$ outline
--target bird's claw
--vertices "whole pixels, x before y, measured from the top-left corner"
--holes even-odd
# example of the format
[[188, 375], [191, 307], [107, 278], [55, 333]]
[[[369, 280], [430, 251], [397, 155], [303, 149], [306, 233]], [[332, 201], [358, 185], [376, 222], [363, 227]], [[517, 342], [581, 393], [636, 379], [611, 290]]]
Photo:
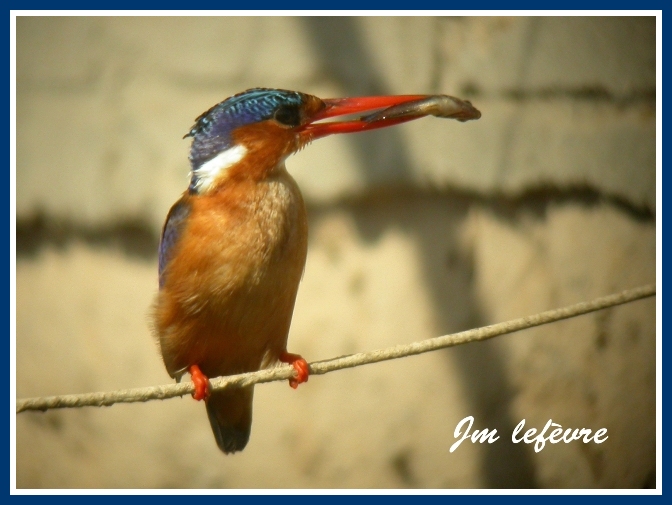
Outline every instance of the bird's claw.
[[310, 371], [307, 361], [298, 354], [289, 353], [285, 351], [280, 355], [279, 360], [284, 363], [292, 365], [296, 372], [296, 376], [289, 379], [289, 383], [292, 388], [295, 389], [302, 383], [307, 382], [309, 377]]
[[202, 400], [207, 399], [210, 393], [210, 385], [207, 377], [203, 373], [200, 369], [198, 365], [193, 365], [189, 367], [189, 372], [191, 376], [191, 379], [194, 385], [194, 391], [191, 396], [198, 401]]

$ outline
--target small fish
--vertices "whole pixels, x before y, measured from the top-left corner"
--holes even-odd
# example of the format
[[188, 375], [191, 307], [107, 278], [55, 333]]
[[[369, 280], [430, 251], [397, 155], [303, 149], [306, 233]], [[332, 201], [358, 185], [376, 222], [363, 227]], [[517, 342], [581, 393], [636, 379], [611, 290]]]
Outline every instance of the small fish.
[[361, 117], [360, 120], [369, 123], [407, 117], [412, 118], [420, 117], [430, 115], [437, 117], [457, 119], [460, 123], [481, 118], [481, 113], [468, 101], [459, 99], [448, 95], [433, 95], [426, 98], [395, 105], [374, 113]]

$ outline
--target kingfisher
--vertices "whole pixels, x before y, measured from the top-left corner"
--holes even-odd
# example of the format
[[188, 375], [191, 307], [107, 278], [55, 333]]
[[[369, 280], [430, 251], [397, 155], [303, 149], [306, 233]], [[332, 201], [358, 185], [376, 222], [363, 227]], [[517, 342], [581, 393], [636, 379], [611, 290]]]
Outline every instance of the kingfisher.
[[[193, 398], [205, 401], [208, 417], [219, 449], [225, 453], [240, 451], [248, 444], [252, 420], [253, 386], [210, 391], [208, 378], [256, 371], [279, 362], [290, 363], [296, 372], [289, 385], [294, 388], [309, 379], [309, 365], [300, 355], [287, 352], [287, 341], [297, 292], [306, 261], [308, 229], [305, 203], [295, 181], [286, 170], [285, 159], [312, 141], [332, 134], [358, 132], [394, 125], [430, 114], [464, 121], [481, 115], [469, 102], [451, 98], [447, 103], [444, 95], [411, 95], [324, 99], [300, 92], [277, 89], [253, 88], [226, 99], [200, 115], [184, 138], [192, 138], [189, 158], [191, 167], [189, 187], [167, 213], [159, 247], [159, 288], [153, 312], [154, 331], [168, 375], [177, 380], [188, 371], [195, 386]], [[331, 118], [362, 113], [367, 115], [335, 122]]]

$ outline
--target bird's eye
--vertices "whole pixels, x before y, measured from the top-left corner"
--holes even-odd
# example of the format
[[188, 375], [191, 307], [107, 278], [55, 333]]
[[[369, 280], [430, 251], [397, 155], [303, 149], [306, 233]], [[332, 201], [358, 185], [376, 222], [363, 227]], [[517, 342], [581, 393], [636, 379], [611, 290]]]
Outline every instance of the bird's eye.
[[297, 107], [283, 106], [278, 108], [274, 114], [274, 119], [281, 124], [294, 127], [300, 125], [300, 113]]

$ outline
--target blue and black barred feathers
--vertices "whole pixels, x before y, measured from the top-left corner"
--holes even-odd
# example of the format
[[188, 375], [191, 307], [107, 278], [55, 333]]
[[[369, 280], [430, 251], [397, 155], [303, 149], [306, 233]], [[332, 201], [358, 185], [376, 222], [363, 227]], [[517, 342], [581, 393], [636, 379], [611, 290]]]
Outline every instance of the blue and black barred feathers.
[[232, 145], [231, 134], [238, 127], [274, 118], [284, 125], [295, 126], [299, 124], [301, 107], [305, 102], [305, 95], [298, 92], [284, 90], [260, 88], [254, 88], [235, 95], [214, 106], [199, 116], [193, 126], [185, 137], [193, 137], [190, 158], [193, 171]]

